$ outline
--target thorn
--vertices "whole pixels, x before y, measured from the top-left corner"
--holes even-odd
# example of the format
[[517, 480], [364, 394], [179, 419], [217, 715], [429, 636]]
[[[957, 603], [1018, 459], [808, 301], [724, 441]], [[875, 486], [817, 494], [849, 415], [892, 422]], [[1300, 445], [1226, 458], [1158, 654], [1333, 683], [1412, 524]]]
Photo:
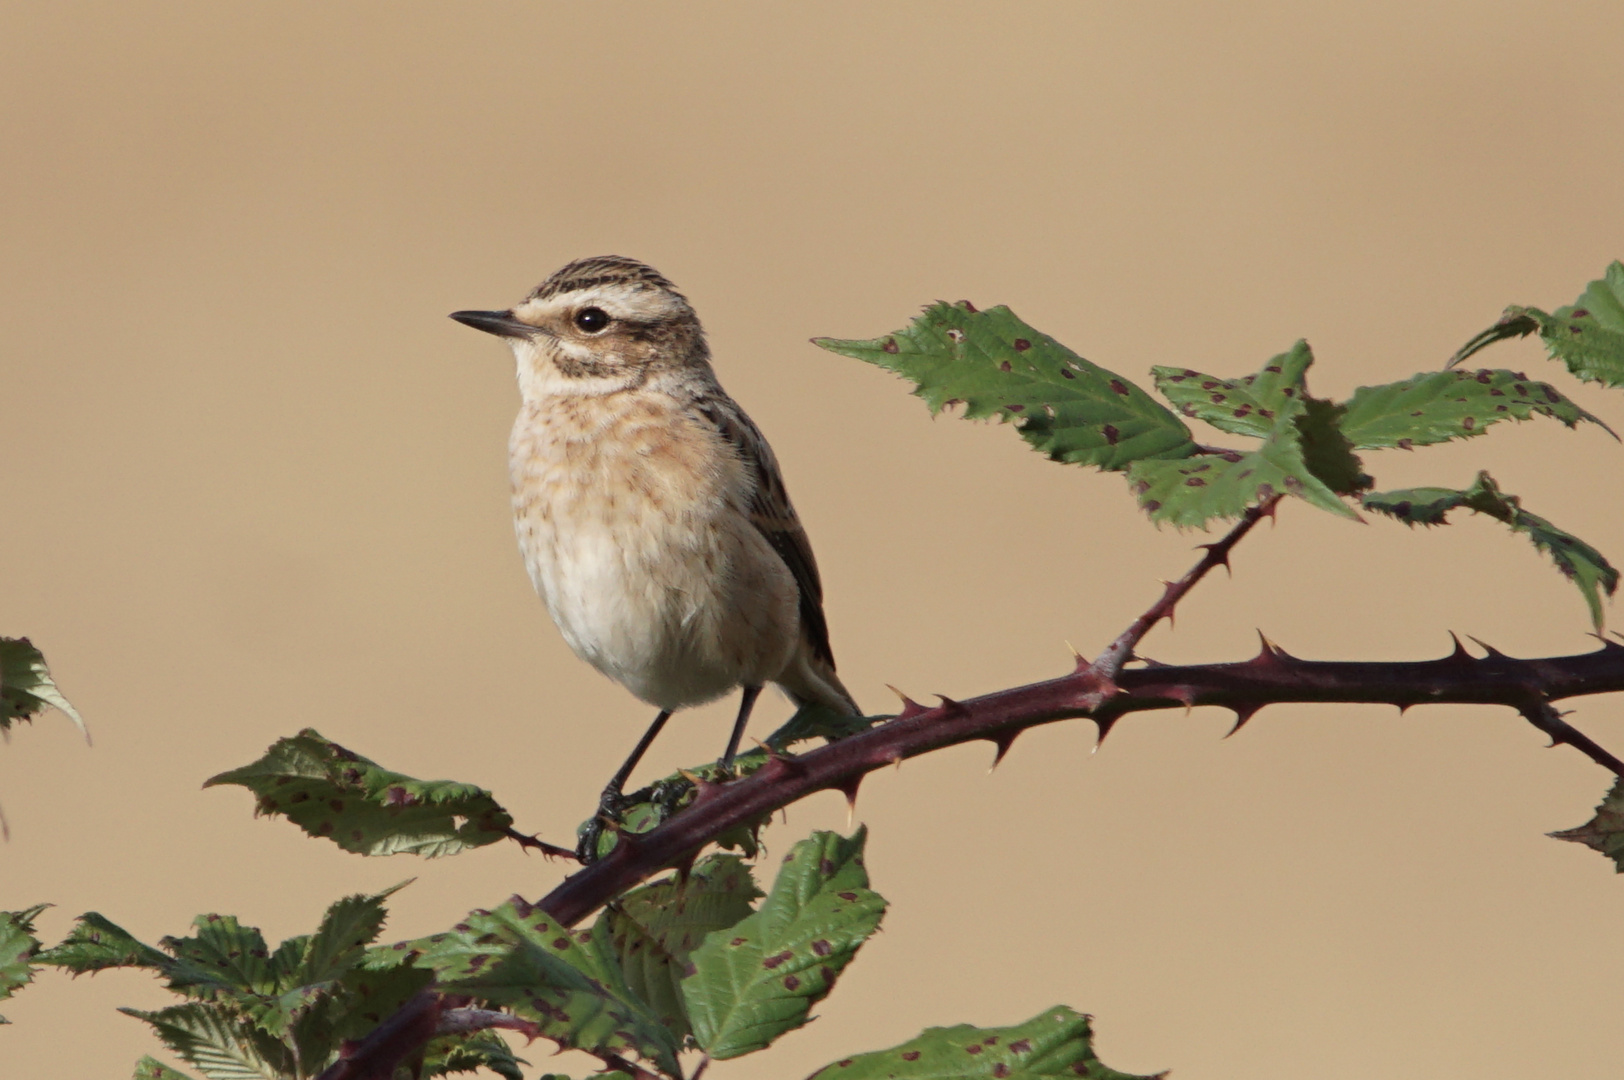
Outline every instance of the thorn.
[[848, 807], [848, 823], [851, 815], [854, 811], [860, 785], [862, 781], [862, 775], [857, 775], [836, 786], [845, 795]]
[[1136, 655], [1131, 659], [1135, 659], [1144, 664], [1147, 669], [1162, 668], [1171, 666], [1163, 662], [1147, 657]]
[[1098, 730], [1094, 746], [1090, 754], [1096, 753], [1116, 723], [1116, 718], [1102, 720], [1098, 718], [1093, 718], [1097, 724]]
[[768, 753], [768, 758], [759, 771], [766, 773], [771, 777], [778, 778], [803, 775], [806, 771], [805, 767], [797, 757], [779, 755], [771, 747], [767, 747]]
[[[1229, 576], [1233, 576], [1232, 568], [1229, 561], [1229, 550], [1224, 550], [1217, 558], [1212, 561], [1212, 565], [1222, 565]], [[1220, 546], [1219, 542], [1197, 544], [1196, 548], [1205, 550], [1210, 554]]]
[[1231, 737], [1236, 733], [1263, 707], [1261, 703], [1248, 703], [1238, 706], [1232, 706], [1236, 716], [1234, 723], [1229, 732], [1223, 738]]
[[1020, 732], [1016, 730], [998, 734], [990, 738], [996, 747], [995, 756], [987, 773], [991, 774], [998, 766], [1004, 758]]
[[1465, 648], [1459, 637], [1451, 630], [1450, 635], [1453, 642], [1453, 649], [1450, 655], [1442, 659], [1448, 662], [1474, 664], [1475, 660]]
[[1189, 686], [1176, 684], [1170, 687], [1158, 690], [1158, 695], [1179, 702], [1184, 705], [1187, 711], [1191, 709], [1195, 703], [1195, 693]]
[[929, 710], [912, 699], [895, 687], [887, 684], [888, 689], [892, 690], [901, 700], [903, 708], [897, 719], [905, 720], [921, 714]]
[[1484, 659], [1508, 659], [1507, 655], [1475, 637], [1468, 635], [1469, 639], [1484, 649], [1487, 655]]
[[[1611, 640], [1606, 636], [1599, 634], [1592, 634], [1601, 642], [1603, 647], [1603, 651], [1613, 651], [1624, 650], [1624, 645], [1617, 641]], [[1614, 631], [1614, 637], [1619, 636]]]
[[1083, 662], [1084, 658], [1069, 640], [1063, 639], [1066, 646], [1071, 652], [1075, 660]]
[[939, 693], [934, 695], [940, 699], [941, 705], [939, 706], [948, 717], [965, 717], [969, 716], [969, 710], [960, 702]]
[[1262, 667], [1275, 665], [1280, 652], [1277, 646], [1272, 642], [1260, 631], [1257, 631], [1260, 641], [1260, 652], [1253, 658], [1246, 662], [1248, 665]]

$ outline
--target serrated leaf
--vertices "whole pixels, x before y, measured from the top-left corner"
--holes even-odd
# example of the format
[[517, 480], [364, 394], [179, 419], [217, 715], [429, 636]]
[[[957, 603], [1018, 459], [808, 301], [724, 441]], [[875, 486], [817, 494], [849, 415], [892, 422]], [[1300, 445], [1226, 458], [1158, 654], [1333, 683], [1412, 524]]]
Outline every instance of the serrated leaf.
[[630, 990], [614, 958], [604, 927], [578, 932], [565, 929], [542, 910], [516, 897], [493, 911], [474, 911], [452, 931], [410, 943], [420, 954], [413, 962], [434, 972], [441, 989], [471, 996], [537, 1023], [543, 1035], [569, 1048], [642, 1057], [675, 1076], [677, 1040]]
[[[50, 905], [42, 904], [20, 911], [0, 912], [0, 1000], [6, 999], [31, 981], [34, 968], [38, 966], [34, 958], [41, 944], [35, 935], [34, 919]], [[0, 1017], [0, 1024], [10, 1023], [4, 1017]]]
[[[242, 926], [233, 915], [208, 914], [197, 916], [192, 923], [198, 932], [192, 938], [164, 937], [158, 944], [180, 963], [166, 971], [173, 989], [209, 991], [222, 986], [229, 991], [244, 991], [256, 994], [273, 994], [278, 990], [269, 965], [269, 949], [258, 928]], [[201, 973], [196, 983], [190, 982], [189, 974], [194, 971]]]
[[962, 402], [969, 419], [994, 417], [1015, 422], [1021, 437], [1054, 460], [1119, 470], [1140, 458], [1180, 458], [1196, 451], [1187, 427], [1175, 416], [1133, 383], [1080, 357], [1054, 339], [1031, 328], [1005, 306], [978, 312], [966, 304], [936, 303], [905, 329], [871, 340], [814, 339], [823, 348], [886, 368], [912, 381], [934, 415], [951, 402]]
[[257, 796], [256, 815], [284, 815], [310, 835], [330, 839], [344, 850], [369, 855], [408, 853], [436, 858], [502, 840], [513, 820], [485, 789], [449, 781], [422, 781], [389, 770], [324, 738], [313, 729], [304, 729], [298, 736], [278, 740], [258, 762], [210, 778], [204, 787], [233, 783], [248, 788]]
[[388, 915], [382, 902], [411, 882], [406, 881], [375, 894], [356, 894], [340, 900], [328, 908], [315, 934], [309, 936], [299, 962], [284, 986], [311, 984], [341, 978], [359, 963], [367, 946], [374, 943]]
[[342, 991], [333, 997], [326, 1015], [331, 1027], [331, 1037], [336, 1040], [358, 1039], [364, 1036], [416, 994], [432, 983], [432, 971], [407, 964], [388, 970], [353, 969], [341, 981]]
[[1338, 490], [1353, 492], [1365, 482], [1359, 461], [1338, 429], [1337, 407], [1309, 398], [1305, 375], [1314, 358], [1306, 342], [1299, 341], [1287, 352], [1272, 358], [1259, 373], [1240, 379], [1222, 380], [1189, 369], [1157, 368], [1158, 387], [1186, 413], [1234, 433], [1262, 437], [1262, 444], [1253, 450], [1238, 449], [1210, 452], [1178, 461], [1144, 460], [1128, 466], [1128, 481], [1139, 502], [1153, 520], [1181, 527], [1201, 527], [1214, 518], [1236, 518], [1252, 506], [1278, 495], [1293, 495], [1327, 511], [1358, 520], [1358, 515], [1338, 495]]
[[1551, 837], [1585, 845], [1614, 861], [1616, 872], [1624, 874], [1624, 779], [1617, 779], [1597, 808], [1591, 820], [1578, 827], [1549, 833]]
[[732, 927], [753, 912], [753, 901], [762, 896], [741, 858], [730, 855], [711, 855], [695, 865], [685, 877], [671, 877], [630, 891], [599, 917], [607, 922], [608, 936], [630, 989], [652, 1008], [659, 1020], [680, 1039], [691, 1033], [680, 984], [690, 956], [710, 932]]
[[1159, 366], [1152, 369], [1157, 388], [1183, 414], [1200, 419], [1229, 433], [1266, 438], [1275, 430], [1281, 412], [1306, 396], [1306, 373], [1314, 360], [1306, 341], [1299, 340], [1291, 350], [1274, 357], [1257, 373], [1236, 379], [1223, 379], [1191, 369]]
[[506, 1042], [499, 1036], [490, 1032], [478, 1032], [467, 1036], [442, 1037], [429, 1041], [424, 1050], [422, 1077], [433, 1077], [487, 1069], [509, 1080], [523, 1080], [521, 1065], [529, 1063], [516, 1057]]
[[862, 858], [867, 828], [861, 828], [849, 839], [823, 831], [795, 845], [780, 870], [769, 894], [755, 913], [728, 929], [710, 933], [691, 955], [692, 970], [680, 984], [696, 1043], [713, 1059], [733, 1058], [765, 1047], [781, 1035], [806, 1023], [811, 1006], [824, 997], [856, 952], [879, 925], [886, 906], [884, 899], [870, 889]]
[[[90, 912], [80, 916], [62, 943], [39, 953], [38, 962], [63, 968], [74, 974], [92, 973], [118, 967], [146, 968], [167, 976], [175, 974], [178, 969], [190, 967], [161, 951], [145, 944], [97, 912]], [[185, 970], [178, 973], [189, 981], [204, 973]]]
[[88, 741], [88, 732], [81, 716], [58, 689], [39, 650], [26, 638], [15, 639], [0, 637], [0, 732], [8, 731], [14, 720], [28, 720], [47, 707], [54, 707], [69, 717]]
[[1613, 435], [1610, 427], [1546, 383], [1532, 380], [1520, 373], [1502, 369], [1430, 371], [1400, 382], [1358, 388], [1348, 401], [1340, 427], [1358, 449], [1401, 448], [1434, 444], [1483, 434], [1494, 423], [1506, 420], [1523, 421], [1535, 415], [1553, 417], [1572, 429], [1581, 421], [1596, 423]]
[[1552, 357], [1561, 360], [1576, 377], [1611, 387], [1624, 386], [1624, 263], [1615, 260], [1600, 279], [1592, 281], [1578, 300], [1549, 314], [1536, 307], [1508, 306], [1498, 322], [1466, 343], [1448, 363], [1449, 368], [1457, 365], [1481, 349], [1502, 340], [1538, 332]]
[[213, 1005], [190, 1003], [155, 1011], [144, 1011], [122, 1007], [119, 1011], [149, 1023], [163, 1044], [211, 1080], [284, 1080], [295, 1072], [296, 1064], [285, 1047], [247, 1021], [226, 1016]]
[[190, 1076], [158, 1061], [149, 1056], [143, 1056], [137, 1064], [133, 1074], [133, 1080], [193, 1080]]
[[831, 1080], [933, 1080], [1078, 1080], [1158, 1080], [1115, 1071], [1103, 1065], [1093, 1051], [1090, 1018], [1065, 1006], [1057, 1006], [1015, 1027], [984, 1029], [969, 1025], [929, 1029], [913, 1040], [887, 1050], [861, 1054], [836, 1062], [812, 1075]]
[[1598, 633], [1604, 625], [1602, 594], [1613, 596], [1619, 583], [1619, 573], [1597, 550], [1543, 518], [1521, 508], [1519, 497], [1502, 493], [1487, 472], [1480, 472], [1474, 484], [1466, 489], [1428, 487], [1367, 494], [1363, 500], [1364, 507], [1396, 518], [1410, 525], [1443, 525], [1450, 510], [1463, 507], [1499, 520], [1529, 538], [1536, 548], [1551, 557], [1558, 569], [1578, 587], [1586, 602]]

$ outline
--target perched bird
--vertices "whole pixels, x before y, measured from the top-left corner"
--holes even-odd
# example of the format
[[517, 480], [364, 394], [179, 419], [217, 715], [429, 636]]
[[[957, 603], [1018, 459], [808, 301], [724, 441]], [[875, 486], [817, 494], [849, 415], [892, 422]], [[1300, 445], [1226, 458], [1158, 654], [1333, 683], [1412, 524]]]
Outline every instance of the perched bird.
[[764, 436], [716, 380], [701, 324], [686, 298], [655, 269], [629, 258], [609, 256], [577, 260], [557, 271], [510, 311], [457, 311], [450, 318], [506, 339], [515, 356], [522, 403], [508, 447], [517, 540], [532, 582], [567, 643], [577, 655], [660, 711], [650, 728], [603, 792], [602, 811], [614, 814], [627, 778], [674, 710], [707, 702], [742, 686], [742, 701], [722, 762], [731, 764], [760, 688], [774, 682], [797, 704], [819, 703], [851, 716], [861, 712], [836, 675], [813, 553]]

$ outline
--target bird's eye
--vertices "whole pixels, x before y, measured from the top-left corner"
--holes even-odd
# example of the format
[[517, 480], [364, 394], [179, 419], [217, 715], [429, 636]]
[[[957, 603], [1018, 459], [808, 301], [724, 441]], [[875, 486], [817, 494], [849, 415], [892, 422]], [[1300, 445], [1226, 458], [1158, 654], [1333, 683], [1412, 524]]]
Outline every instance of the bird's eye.
[[595, 334], [606, 328], [610, 322], [610, 317], [603, 309], [596, 307], [587, 307], [575, 313], [573, 320], [577, 328], [586, 333]]

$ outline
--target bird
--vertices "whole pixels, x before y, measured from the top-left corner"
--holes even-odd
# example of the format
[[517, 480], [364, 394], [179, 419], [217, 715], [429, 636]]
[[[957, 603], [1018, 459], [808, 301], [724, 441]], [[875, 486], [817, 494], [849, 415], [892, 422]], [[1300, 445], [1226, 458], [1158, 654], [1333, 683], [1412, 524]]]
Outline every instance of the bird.
[[774, 683], [798, 706], [816, 704], [853, 717], [862, 711], [836, 674], [817, 563], [768, 441], [718, 381], [702, 326], [690, 302], [667, 278], [645, 263], [618, 255], [573, 260], [547, 278], [520, 303], [504, 311], [454, 311], [452, 320], [505, 339], [514, 354], [521, 405], [508, 442], [514, 528], [529, 578], [566, 642], [577, 656], [659, 711], [643, 737], [603, 790], [595, 825], [612, 818], [622, 804], [624, 784], [672, 714], [742, 689], [739, 710], [720, 764], [730, 768], [760, 691]]

